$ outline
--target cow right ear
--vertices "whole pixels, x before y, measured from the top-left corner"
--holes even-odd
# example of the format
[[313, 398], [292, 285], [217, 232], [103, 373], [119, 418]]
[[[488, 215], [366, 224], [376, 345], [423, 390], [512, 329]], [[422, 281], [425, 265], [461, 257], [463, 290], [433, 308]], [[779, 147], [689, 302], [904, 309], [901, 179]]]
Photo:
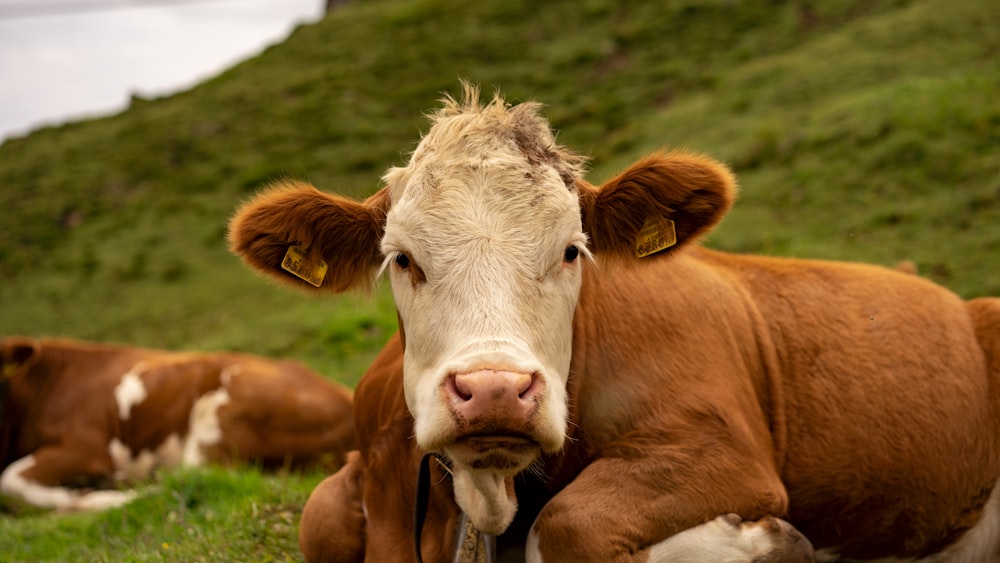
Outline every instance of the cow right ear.
[[36, 361], [40, 352], [40, 346], [38, 342], [32, 339], [17, 337], [9, 337], [0, 340], [0, 348], [2, 355], [0, 358], [0, 372], [3, 380], [7, 380], [11, 378], [16, 374]]
[[390, 202], [388, 190], [384, 188], [362, 203], [322, 192], [308, 184], [299, 182], [282, 182], [273, 185], [241, 207], [230, 221], [228, 238], [231, 250], [253, 269], [283, 283], [308, 290], [325, 290], [340, 292], [357, 287], [369, 287], [382, 260], [380, 243]]
[[666, 254], [696, 239], [713, 228], [730, 208], [736, 196], [736, 180], [727, 167], [711, 158], [688, 152], [676, 151], [651, 155], [635, 163], [626, 170], [597, 189], [583, 182], [578, 183], [583, 225], [590, 239], [590, 247], [596, 254], [631, 259], [657, 254]]

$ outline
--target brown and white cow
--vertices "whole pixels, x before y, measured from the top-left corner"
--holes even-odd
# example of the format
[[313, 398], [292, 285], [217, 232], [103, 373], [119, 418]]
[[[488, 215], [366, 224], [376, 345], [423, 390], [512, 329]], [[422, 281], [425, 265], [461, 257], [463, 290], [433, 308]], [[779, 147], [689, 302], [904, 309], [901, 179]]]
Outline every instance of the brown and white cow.
[[1000, 542], [1000, 442], [1000, 299], [966, 301], [925, 279], [875, 266], [727, 254], [700, 247], [694, 242], [720, 220], [735, 199], [735, 179], [724, 166], [704, 156], [674, 151], [646, 157], [597, 188], [582, 180], [583, 160], [558, 145], [533, 102], [511, 107], [498, 97], [483, 106], [470, 86], [461, 102], [448, 97], [405, 167], [390, 169], [383, 190], [361, 203], [288, 182], [275, 186], [244, 206], [231, 223], [231, 248], [253, 267], [293, 284], [338, 292], [366, 283], [381, 269], [388, 272], [400, 319], [400, 337], [390, 342], [355, 392], [356, 425], [361, 449], [344, 469], [317, 488], [306, 508], [299, 542], [310, 560], [412, 561], [414, 468], [421, 452], [435, 452], [448, 461], [450, 476], [435, 464], [422, 550], [426, 560], [450, 560], [460, 508], [478, 532], [502, 535], [525, 512], [531, 520], [525, 552], [529, 561], [794, 561], [812, 558], [807, 536], [820, 560], [983, 561], [994, 555]]
[[20, 498], [33, 505], [69, 510], [102, 509], [121, 505], [136, 497], [136, 491], [114, 488], [147, 479], [154, 469], [201, 465], [207, 462], [255, 461], [266, 466], [299, 465], [324, 462], [341, 463], [344, 454], [355, 447], [350, 391], [325, 379], [296, 362], [271, 360], [251, 355], [231, 353], [179, 353], [67, 340], [10, 337], [0, 340], [2, 376], [0, 380], [0, 463], [0, 492]]

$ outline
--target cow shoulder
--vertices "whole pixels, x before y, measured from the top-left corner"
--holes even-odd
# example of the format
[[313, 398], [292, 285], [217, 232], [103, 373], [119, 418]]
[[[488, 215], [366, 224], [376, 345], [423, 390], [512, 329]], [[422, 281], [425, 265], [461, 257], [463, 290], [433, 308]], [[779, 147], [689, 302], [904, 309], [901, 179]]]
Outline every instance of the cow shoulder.
[[241, 207], [230, 221], [229, 240], [231, 250], [254, 269], [284, 283], [306, 289], [318, 289], [339, 292], [355, 287], [366, 287], [374, 278], [374, 271], [382, 262], [379, 245], [384, 229], [385, 217], [389, 204], [388, 190], [382, 190], [362, 203], [322, 192], [308, 184], [299, 182], [281, 182], [273, 185]]
[[653, 251], [676, 249], [712, 229], [730, 208], [736, 197], [736, 180], [730, 169], [709, 157], [682, 151], [655, 153], [639, 161], [598, 188], [579, 182], [581, 206], [584, 227], [590, 238], [590, 248], [599, 254], [626, 257], [642, 254], [638, 248], [651, 238], [660, 238], [662, 248], [653, 247]]

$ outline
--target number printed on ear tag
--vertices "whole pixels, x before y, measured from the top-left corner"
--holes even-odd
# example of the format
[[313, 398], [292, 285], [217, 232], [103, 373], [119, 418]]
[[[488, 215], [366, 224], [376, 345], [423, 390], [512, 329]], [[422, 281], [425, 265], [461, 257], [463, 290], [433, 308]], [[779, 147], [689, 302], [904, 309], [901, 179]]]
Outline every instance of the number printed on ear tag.
[[654, 254], [675, 245], [677, 241], [674, 222], [668, 218], [651, 217], [647, 217], [636, 239], [636, 255], [640, 258]]
[[327, 262], [320, 260], [315, 263], [307, 259], [305, 250], [298, 246], [290, 246], [287, 251], [284, 257], [281, 265], [283, 269], [317, 288], [321, 286], [328, 267]]

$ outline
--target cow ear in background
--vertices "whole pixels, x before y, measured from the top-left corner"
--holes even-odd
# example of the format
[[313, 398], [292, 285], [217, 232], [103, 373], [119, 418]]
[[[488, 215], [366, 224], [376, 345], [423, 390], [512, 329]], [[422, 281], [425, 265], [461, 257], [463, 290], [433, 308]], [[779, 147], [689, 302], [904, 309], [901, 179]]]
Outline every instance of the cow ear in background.
[[228, 239], [231, 251], [240, 256], [248, 266], [281, 282], [304, 289], [340, 292], [357, 287], [369, 287], [382, 260], [379, 244], [384, 231], [385, 218], [390, 202], [387, 189], [382, 189], [363, 203], [321, 192], [309, 184], [297, 182], [282, 182], [273, 185], [240, 208], [231, 220]]
[[731, 207], [736, 195], [736, 178], [726, 166], [710, 158], [687, 152], [655, 153], [635, 163], [622, 173], [596, 188], [580, 183], [581, 210], [584, 228], [590, 238], [592, 249], [598, 254], [626, 257], [640, 257], [676, 248], [711, 230]]
[[0, 371], [3, 379], [7, 379], [13, 376], [17, 372], [28, 366], [36, 360], [40, 351], [40, 347], [37, 341], [28, 338], [14, 337], [9, 337], [0, 340]]

